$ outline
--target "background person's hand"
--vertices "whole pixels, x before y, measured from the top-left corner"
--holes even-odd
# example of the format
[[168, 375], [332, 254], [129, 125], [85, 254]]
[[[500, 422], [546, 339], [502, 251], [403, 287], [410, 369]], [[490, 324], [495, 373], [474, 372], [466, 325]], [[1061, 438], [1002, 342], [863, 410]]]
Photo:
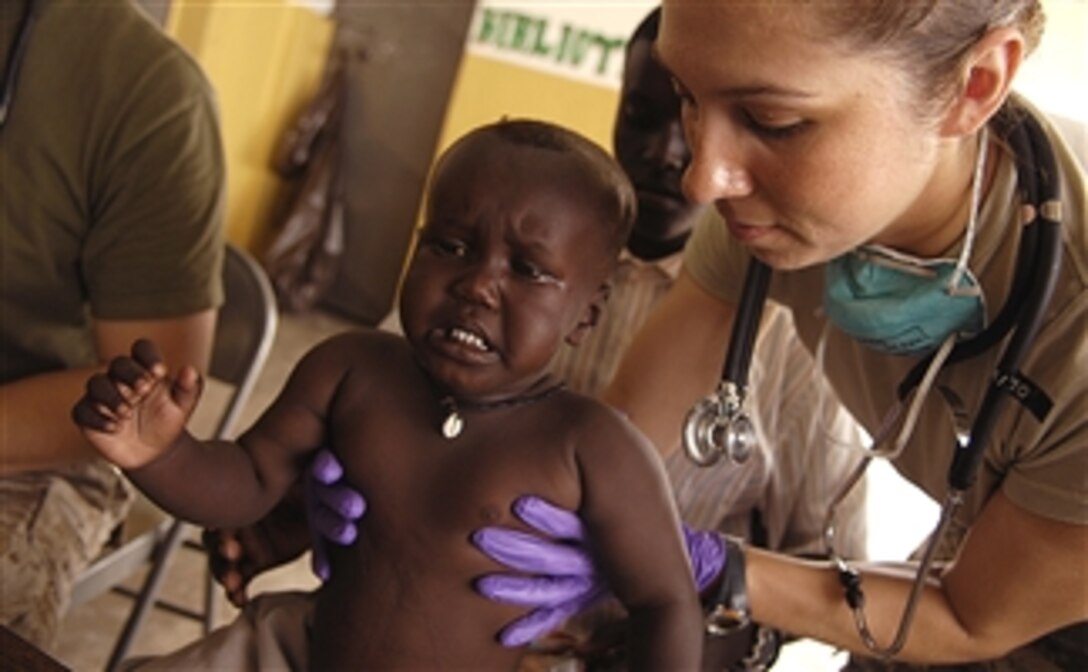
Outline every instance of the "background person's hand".
[[[485, 597], [495, 601], [534, 608], [527, 614], [509, 623], [499, 634], [499, 641], [505, 646], [520, 646], [540, 637], [610, 593], [585, 546], [585, 530], [580, 520], [573, 512], [559, 508], [536, 496], [524, 496], [515, 501], [513, 509], [516, 516], [544, 537], [501, 527], [486, 527], [476, 531], [472, 538], [474, 544], [495, 561], [521, 574], [494, 573], [478, 579], [476, 589]], [[720, 576], [726, 560], [724, 542], [718, 532], [691, 530], [683, 528], [695, 582], [700, 593]]]
[[300, 481], [284, 498], [277, 507], [258, 523], [239, 529], [205, 529], [201, 537], [209, 557], [209, 568], [214, 579], [222, 585], [230, 602], [239, 609], [248, 601], [247, 588], [252, 579], [263, 572], [296, 559], [310, 547], [310, 537], [305, 513], [304, 490]]

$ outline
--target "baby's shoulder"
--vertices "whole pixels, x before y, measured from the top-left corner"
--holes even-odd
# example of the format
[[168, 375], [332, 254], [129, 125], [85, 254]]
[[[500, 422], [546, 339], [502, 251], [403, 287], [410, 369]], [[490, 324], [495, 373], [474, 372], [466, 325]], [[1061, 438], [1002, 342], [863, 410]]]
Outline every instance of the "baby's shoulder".
[[408, 344], [401, 336], [387, 332], [368, 328], [358, 328], [333, 335], [320, 342], [309, 350], [299, 364], [299, 368], [333, 371], [346, 375], [356, 372], [365, 372], [370, 376], [376, 376], [411, 361], [411, 354]]
[[405, 339], [397, 334], [370, 328], [356, 328], [329, 336], [311, 349], [310, 354], [316, 353], [320, 356], [331, 356], [347, 358], [343, 361], [353, 361], [408, 353], [408, 345]]
[[565, 392], [563, 402], [564, 424], [573, 431], [576, 447], [579, 452], [590, 450], [601, 451], [628, 450], [631, 445], [643, 448], [649, 445], [648, 441], [626, 416], [598, 399], [574, 392]]

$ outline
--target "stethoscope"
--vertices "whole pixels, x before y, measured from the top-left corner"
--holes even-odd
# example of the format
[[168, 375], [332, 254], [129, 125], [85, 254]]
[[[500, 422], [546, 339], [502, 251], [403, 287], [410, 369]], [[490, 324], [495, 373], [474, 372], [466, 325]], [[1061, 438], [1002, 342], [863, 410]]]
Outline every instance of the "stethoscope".
[[[995, 319], [981, 333], [956, 343], [952, 338], [934, 353], [922, 359], [909, 371], [897, 389], [898, 402], [873, 437], [872, 447], [833, 498], [824, 524], [824, 540], [829, 555], [837, 570], [864, 646], [877, 655], [890, 658], [903, 647], [940, 542], [976, 476], [998, 416], [1010, 396], [1020, 402], [1040, 421], [1052, 406], [1047, 395], [1018, 370], [1041, 327], [1061, 269], [1061, 207], [1058, 198], [1058, 172], [1053, 150], [1040, 124], [1029, 112], [1006, 105], [991, 121], [993, 130], [1008, 143], [1015, 156], [1018, 185], [1022, 198], [1023, 225], [1009, 297]], [[1008, 339], [973, 423], [961, 422], [948, 475], [948, 491], [938, 521], [924, 551], [895, 636], [890, 646], [881, 647], [872, 635], [864, 613], [860, 577], [834, 549], [834, 519], [837, 508], [855, 486], [874, 456], [898, 454], [909, 437], [917, 408], [943, 366], [969, 359], [997, 346], [1008, 335]], [[771, 276], [770, 267], [753, 258], [748, 267], [720, 383], [714, 393], [698, 402], [687, 415], [681, 436], [686, 454], [697, 464], [708, 467], [724, 457], [734, 462], [743, 462], [755, 447], [757, 438], [746, 408], [749, 365]], [[967, 416], [955, 396], [940, 387], [959, 418]], [[915, 395], [908, 412], [903, 412], [910, 395]], [[881, 447], [895, 439], [891, 449]]]

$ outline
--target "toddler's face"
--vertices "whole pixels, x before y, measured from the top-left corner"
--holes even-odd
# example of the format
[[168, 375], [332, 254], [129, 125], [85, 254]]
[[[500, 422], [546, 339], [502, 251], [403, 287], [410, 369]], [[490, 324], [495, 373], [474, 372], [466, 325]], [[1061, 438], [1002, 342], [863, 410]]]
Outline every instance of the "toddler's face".
[[554, 151], [512, 144], [492, 137], [482, 137], [456, 149], [444, 159], [434, 177], [425, 226], [402, 289], [400, 310], [404, 331], [422, 363], [434, 379], [459, 397], [483, 401], [518, 394], [537, 382], [563, 340], [579, 332], [595, 312], [607, 267], [604, 225], [599, 222], [599, 195], [592, 193], [578, 177], [573, 158]]

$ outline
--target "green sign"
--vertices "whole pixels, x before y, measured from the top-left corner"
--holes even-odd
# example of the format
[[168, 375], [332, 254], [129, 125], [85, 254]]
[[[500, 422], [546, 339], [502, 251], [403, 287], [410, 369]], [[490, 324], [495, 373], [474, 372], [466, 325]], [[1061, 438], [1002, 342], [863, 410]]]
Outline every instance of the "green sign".
[[602, 76], [608, 73], [610, 65], [615, 64], [617, 73], [622, 66], [622, 49], [626, 42], [626, 36], [615, 37], [594, 29], [583, 28], [566, 21], [557, 21], [553, 18], [516, 11], [485, 7], [481, 10], [476, 32], [471, 38], [475, 43], [503, 51], [512, 52], [546, 62], [550, 65], [578, 69], [588, 68], [597, 75]]

